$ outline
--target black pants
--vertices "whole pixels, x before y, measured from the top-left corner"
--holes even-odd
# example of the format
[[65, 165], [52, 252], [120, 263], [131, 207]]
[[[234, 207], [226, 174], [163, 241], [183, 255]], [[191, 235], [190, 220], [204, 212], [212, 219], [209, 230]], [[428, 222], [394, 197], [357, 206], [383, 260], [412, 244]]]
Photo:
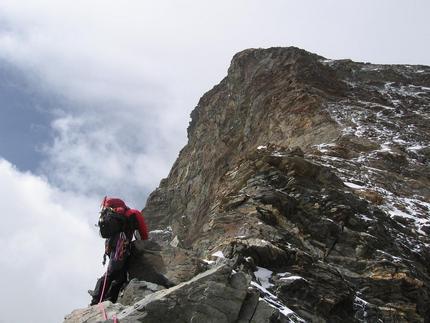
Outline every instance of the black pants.
[[[91, 305], [97, 304], [101, 301], [109, 300], [114, 303], [116, 302], [121, 288], [127, 281], [128, 259], [130, 254], [129, 241], [126, 237], [119, 234], [108, 240], [107, 244], [110, 250], [109, 255], [109, 262], [107, 272], [103, 276], [99, 278], [92, 294], [93, 298], [92, 297]], [[107, 275], [105, 288], [103, 292], [103, 287], [105, 279], [105, 275]]]

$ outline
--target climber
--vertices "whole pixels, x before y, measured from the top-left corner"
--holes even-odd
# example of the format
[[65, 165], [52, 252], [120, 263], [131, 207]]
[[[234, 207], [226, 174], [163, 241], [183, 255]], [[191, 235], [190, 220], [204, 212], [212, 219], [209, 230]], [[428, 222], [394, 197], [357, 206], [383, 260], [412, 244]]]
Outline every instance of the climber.
[[137, 239], [148, 240], [148, 230], [143, 216], [141, 212], [137, 210], [128, 208], [122, 199], [105, 197], [102, 202], [100, 216], [98, 224], [101, 236], [105, 239], [105, 253], [103, 259], [103, 264], [105, 264], [106, 256], [110, 257], [106, 273], [97, 281], [94, 291], [88, 291], [92, 297], [91, 306], [105, 300], [109, 300], [116, 303], [121, 288], [127, 281], [127, 270], [131, 244], [134, 235]]

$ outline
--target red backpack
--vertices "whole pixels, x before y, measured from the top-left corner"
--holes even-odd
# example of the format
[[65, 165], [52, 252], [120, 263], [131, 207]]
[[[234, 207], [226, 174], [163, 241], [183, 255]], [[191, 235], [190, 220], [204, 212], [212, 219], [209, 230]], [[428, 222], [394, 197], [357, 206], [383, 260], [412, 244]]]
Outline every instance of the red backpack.
[[103, 200], [101, 206], [103, 208], [107, 208], [107, 207], [115, 209], [117, 208], [121, 208], [125, 210], [127, 207], [124, 201], [118, 198], [109, 198], [106, 196]]
[[124, 202], [124, 201], [118, 198], [111, 198], [105, 197], [102, 202], [102, 209], [98, 224], [102, 238], [112, 238], [116, 233], [138, 230], [142, 240], [146, 240], [148, 237], [148, 229], [143, 216], [140, 211], [128, 208]]

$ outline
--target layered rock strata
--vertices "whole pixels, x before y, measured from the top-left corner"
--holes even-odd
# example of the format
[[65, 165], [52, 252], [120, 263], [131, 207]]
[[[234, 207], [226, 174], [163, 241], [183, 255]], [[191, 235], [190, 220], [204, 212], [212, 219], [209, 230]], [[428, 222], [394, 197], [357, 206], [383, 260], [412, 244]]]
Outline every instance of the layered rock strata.
[[269, 301], [270, 293], [304, 320], [333, 322], [381, 320], [387, 322], [430, 320], [429, 274], [430, 150], [430, 68], [426, 66], [396, 65], [378, 65], [341, 60], [329, 60], [296, 48], [248, 49], [234, 56], [226, 78], [203, 96], [194, 110], [188, 131], [188, 144], [182, 149], [169, 175], [151, 195], [144, 210], [152, 227], [172, 227], [177, 244], [204, 259], [221, 250], [226, 258], [234, 259], [236, 267], [254, 275], [254, 281], [262, 286], [261, 279], [254, 274], [262, 268], [271, 273], [267, 279], [265, 291], [259, 290]]

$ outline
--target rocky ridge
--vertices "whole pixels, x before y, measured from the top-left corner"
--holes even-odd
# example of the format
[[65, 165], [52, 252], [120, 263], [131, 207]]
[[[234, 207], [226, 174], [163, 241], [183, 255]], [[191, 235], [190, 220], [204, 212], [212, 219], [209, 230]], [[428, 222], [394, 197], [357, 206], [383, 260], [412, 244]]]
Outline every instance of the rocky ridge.
[[[162, 271], [178, 285], [174, 291], [156, 291], [153, 295], [172, 295], [162, 301], [166, 317], [178, 311], [182, 299], [192, 309], [189, 316], [178, 317], [177, 322], [208, 322], [213, 312], [204, 308], [208, 301], [199, 299], [197, 308], [191, 291], [182, 286], [196, 284], [193, 276], [199, 274], [217, 281], [215, 272], [222, 271], [225, 278], [217, 287], [228, 291], [236, 274], [240, 275], [242, 296], [226, 296], [239, 310], [217, 318], [217, 322], [421, 322], [430, 321], [429, 271], [430, 249], [428, 234], [430, 230], [430, 66], [378, 65], [341, 60], [329, 60], [296, 48], [247, 49], [235, 55], [226, 78], [203, 96], [194, 110], [188, 131], [189, 142], [181, 151], [169, 175], [149, 197], [144, 212], [152, 228], [165, 232], [159, 253], [164, 261]], [[152, 322], [145, 310], [139, 310], [141, 322]], [[152, 295], [143, 298], [135, 304], [150, 304]], [[128, 321], [124, 314], [119, 321]]]

